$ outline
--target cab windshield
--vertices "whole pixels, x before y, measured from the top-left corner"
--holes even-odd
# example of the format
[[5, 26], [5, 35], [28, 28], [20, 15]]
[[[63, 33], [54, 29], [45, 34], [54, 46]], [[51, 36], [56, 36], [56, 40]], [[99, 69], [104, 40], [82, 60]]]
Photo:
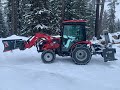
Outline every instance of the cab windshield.
[[84, 26], [78, 25], [64, 25], [63, 39], [63, 47], [64, 49], [68, 49], [70, 46], [76, 42], [80, 41], [84, 41], [85, 39], [85, 30]]

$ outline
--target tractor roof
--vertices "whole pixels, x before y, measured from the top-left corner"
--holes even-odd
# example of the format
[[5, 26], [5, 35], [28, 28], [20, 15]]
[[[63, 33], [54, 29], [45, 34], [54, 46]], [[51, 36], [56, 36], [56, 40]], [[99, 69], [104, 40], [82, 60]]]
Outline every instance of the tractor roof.
[[77, 24], [86, 23], [88, 21], [84, 20], [66, 20], [62, 22], [64, 23], [62, 24]]

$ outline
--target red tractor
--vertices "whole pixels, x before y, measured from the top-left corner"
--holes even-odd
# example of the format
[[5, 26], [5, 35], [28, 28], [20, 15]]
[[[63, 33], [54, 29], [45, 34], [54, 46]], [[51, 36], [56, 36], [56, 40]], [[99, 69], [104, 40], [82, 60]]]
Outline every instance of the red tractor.
[[71, 56], [72, 59], [74, 63], [80, 65], [84, 65], [88, 63], [91, 59], [92, 55], [96, 54], [100, 54], [104, 59], [105, 62], [110, 61], [116, 60], [114, 56], [114, 55], [116, 52], [116, 50], [114, 48], [106, 46], [103, 47], [103, 46], [95, 44], [93, 44], [89, 41], [86, 40], [86, 30], [85, 25], [86, 27], [86, 21], [82, 20], [67, 20], [69, 21], [64, 21], [63, 24], [60, 35], [60, 37], [53, 37], [49, 35], [40, 33], [36, 33], [35, 36], [32, 37], [26, 41], [21, 39], [9, 40], [3, 40], [4, 48], [5, 46], [4, 51], [7, 51], [19, 48], [21, 50], [25, 50], [27, 48], [31, 48], [32, 46], [36, 46], [38, 52], [42, 52], [41, 57], [42, 61], [45, 63], [50, 63], [54, 61], [56, 57], [56, 54], [60, 56]]

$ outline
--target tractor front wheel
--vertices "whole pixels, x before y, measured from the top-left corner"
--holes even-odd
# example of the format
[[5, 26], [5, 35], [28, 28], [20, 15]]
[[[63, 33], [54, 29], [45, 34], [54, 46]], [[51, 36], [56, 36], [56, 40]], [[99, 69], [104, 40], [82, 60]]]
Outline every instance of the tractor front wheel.
[[47, 51], [43, 51], [42, 55], [41, 56], [42, 61], [45, 63], [50, 63], [54, 62], [56, 56], [54, 52], [49, 50]]
[[75, 64], [81, 65], [85, 65], [85, 64], [89, 63], [89, 62], [91, 59], [91, 53], [88, 47], [77, 47], [73, 50], [72, 54], [72, 58]]

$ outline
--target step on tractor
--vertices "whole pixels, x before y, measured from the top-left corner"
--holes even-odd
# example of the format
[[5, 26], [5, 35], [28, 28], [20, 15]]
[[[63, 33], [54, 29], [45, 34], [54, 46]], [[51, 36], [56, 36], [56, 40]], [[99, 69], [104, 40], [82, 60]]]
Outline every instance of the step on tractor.
[[[42, 52], [41, 57], [42, 61], [45, 63], [51, 63], [55, 61], [56, 55], [63, 56], [70, 56], [75, 64], [82, 65], [84, 65], [90, 62], [92, 55], [100, 54], [104, 59], [104, 62], [111, 61], [112, 61], [116, 60], [114, 54], [116, 53], [116, 49], [111, 47], [111, 44], [110, 46], [106, 37], [105, 40], [106, 38], [105, 42], [108, 43], [103, 45], [99, 44], [92, 44], [92, 42], [88, 41], [86, 37], [86, 21], [84, 20], [67, 20], [62, 23], [62, 29], [61, 27], [60, 37], [55, 37], [42, 33], [37, 33], [33, 36], [31, 37], [26, 41], [21, 39], [5, 40], [2, 41], [4, 45], [4, 52], [16, 49], [24, 50], [28, 48], [31, 48], [32, 46], [36, 46], [38, 52]], [[107, 32], [105, 32], [104, 36], [107, 37], [109, 37]]]

